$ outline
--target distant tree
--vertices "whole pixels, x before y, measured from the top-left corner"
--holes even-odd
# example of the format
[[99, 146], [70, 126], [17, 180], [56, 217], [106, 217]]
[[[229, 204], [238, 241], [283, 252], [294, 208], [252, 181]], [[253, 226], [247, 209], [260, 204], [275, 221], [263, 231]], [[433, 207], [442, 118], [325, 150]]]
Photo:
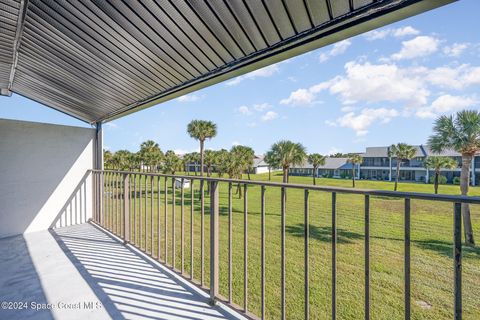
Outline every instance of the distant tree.
[[290, 167], [296, 165], [300, 165], [304, 163], [307, 157], [305, 148], [302, 144], [293, 142], [286, 140], [282, 140], [272, 145], [270, 150], [272, 153], [274, 158], [278, 160], [278, 165], [282, 168], [283, 172], [283, 182], [288, 183], [289, 178], [288, 171]]
[[349, 157], [348, 162], [352, 164], [352, 187], [355, 188], [355, 182], [356, 166], [362, 163], [363, 159], [359, 154], [353, 154]]
[[308, 155], [308, 161], [313, 167], [312, 178], [313, 176], [313, 184], [316, 185], [316, 177], [317, 171], [319, 166], [324, 165], [325, 165], [326, 159], [326, 157], [322, 155], [317, 153], [313, 153], [313, 154]]
[[212, 169], [215, 165], [217, 161], [216, 158], [217, 154], [216, 151], [212, 150], [205, 150], [204, 160], [204, 164], [207, 171], [207, 177], [210, 177], [212, 173]]
[[200, 145], [200, 175], [203, 176], [204, 170], [204, 144], [206, 139], [210, 139], [216, 136], [217, 132], [217, 128], [216, 124], [210, 121], [198, 120], [192, 120], [187, 127], [187, 131], [190, 136], [191, 137], [199, 141]]
[[398, 184], [400, 172], [400, 168], [401, 164], [403, 161], [412, 159], [415, 155], [416, 151], [415, 147], [409, 145], [405, 143], [399, 143], [395, 145], [391, 145], [389, 152], [389, 156], [392, 157], [396, 158], [397, 163], [396, 166], [396, 177], [394, 187], [394, 191], [397, 191]]
[[107, 150], [104, 149], [103, 151], [104, 165], [106, 169], [111, 169], [112, 167], [112, 159], [113, 155], [111, 151]]
[[[235, 153], [234, 146], [230, 152], [229, 151], [226, 160], [224, 163], [225, 172], [227, 173], [230, 179], [241, 179], [242, 177], [242, 172], [243, 172], [245, 168], [245, 164], [243, 160], [239, 155]], [[238, 194], [239, 198], [243, 197], [242, 196], [242, 192], [241, 187], [239, 183], [237, 183], [236, 194]]]
[[126, 170], [130, 169], [130, 162], [131, 152], [127, 150], [119, 150], [113, 154], [112, 161], [114, 163], [117, 170]]
[[277, 168], [281, 165], [279, 165], [279, 160], [276, 158], [274, 153], [272, 152], [274, 151], [268, 151], [265, 155], [264, 160], [266, 164], [267, 162], [269, 174], [269, 181], [271, 181], [271, 172], [272, 168]]
[[[428, 143], [432, 151], [438, 153], [448, 149], [454, 150], [462, 155], [462, 164], [460, 180], [460, 189], [462, 195], [468, 195], [468, 191], [470, 182], [470, 168], [473, 157], [480, 151], [480, 112], [472, 110], [464, 110], [456, 113], [456, 116], [442, 116], [436, 119], [433, 130], [433, 135], [429, 138]], [[464, 223], [465, 243], [469, 246], [475, 246], [471, 221], [469, 205], [464, 203], [462, 206], [462, 214]]]
[[434, 190], [435, 194], [438, 194], [439, 178], [441, 169], [454, 169], [458, 167], [458, 164], [456, 160], [450, 157], [438, 156], [431, 156], [433, 157], [428, 157], [426, 161], [425, 162], [425, 166], [427, 169], [433, 169], [435, 173], [434, 180]]
[[196, 176], [197, 174], [197, 170], [198, 164], [200, 160], [200, 156], [198, 152], [190, 152], [192, 153], [187, 153], [184, 155], [185, 171], [187, 171], [189, 175], [190, 174], [190, 170], [187, 167], [187, 166], [192, 165], [194, 166], [194, 172]]
[[222, 149], [217, 151], [216, 150], [215, 164], [218, 176], [221, 177], [227, 172], [227, 169], [226, 164], [228, 160], [229, 153], [226, 149]]
[[176, 155], [174, 151], [170, 150], [165, 153], [165, 154], [162, 165], [162, 169], [163, 173], [170, 174], [175, 174], [177, 171], [182, 170], [183, 165], [182, 161], [178, 155]]
[[254, 162], [255, 154], [253, 149], [247, 146], [238, 145], [232, 147], [230, 152], [234, 155], [241, 164], [243, 172], [247, 172], [248, 176], [248, 179], [251, 180], [250, 175], [251, 168], [253, 167]]
[[140, 145], [140, 149], [139, 154], [141, 158], [142, 164], [148, 166], [151, 172], [162, 162], [163, 154], [158, 144], [152, 140], [147, 140]]

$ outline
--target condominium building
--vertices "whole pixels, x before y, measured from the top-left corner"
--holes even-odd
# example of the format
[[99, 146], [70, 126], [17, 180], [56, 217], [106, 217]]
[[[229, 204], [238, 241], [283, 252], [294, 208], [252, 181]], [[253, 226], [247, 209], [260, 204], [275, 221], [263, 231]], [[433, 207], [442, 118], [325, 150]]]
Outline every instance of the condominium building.
[[[437, 156], [445, 156], [454, 158], [458, 163], [458, 167], [454, 169], [442, 169], [440, 174], [446, 177], [448, 183], [452, 183], [455, 177], [460, 177], [462, 159], [460, 154], [452, 150], [447, 150], [439, 154], [432, 152], [428, 145], [418, 145], [414, 146], [416, 151], [414, 157], [409, 160], [403, 160], [400, 165], [399, 178], [400, 181], [428, 182], [430, 178], [434, 174], [434, 170], [425, 168], [425, 162], [428, 157]], [[363, 160], [361, 164], [356, 167], [356, 175], [358, 179], [373, 180], [392, 181], [396, 179], [396, 172], [397, 162], [396, 158], [390, 156], [390, 147], [385, 146], [383, 147], [367, 147], [365, 152], [360, 154]], [[327, 158], [324, 166], [319, 167], [316, 173], [316, 177], [330, 177], [339, 178], [351, 176], [352, 167], [347, 158]], [[480, 183], [480, 163], [480, 156], [475, 156], [471, 165], [471, 184], [476, 185]], [[294, 167], [290, 169], [290, 174], [295, 175], [313, 175], [313, 168], [310, 164], [306, 163], [302, 165]]]

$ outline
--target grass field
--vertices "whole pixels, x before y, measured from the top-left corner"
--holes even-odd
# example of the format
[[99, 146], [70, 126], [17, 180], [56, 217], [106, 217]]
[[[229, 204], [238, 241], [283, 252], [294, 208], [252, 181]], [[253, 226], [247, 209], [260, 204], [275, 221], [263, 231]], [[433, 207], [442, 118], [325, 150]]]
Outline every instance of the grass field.
[[[453, 268], [452, 253], [453, 223], [453, 204], [412, 200], [411, 206], [411, 237], [412, 319], [451, 319], [453, 314]], [[372, 197], [370, 201], [371, 265], [371, 319], [403, 319], [403, 200], [383, 197]], [[337, 307], [338, 319], [363, 319], [364, 287], [364, 204], [362, 195], [337, 194], [338, 249], [337, 254]], [[310, 245], [310, 315], [312, 319], [331, 319], [331, 193], [314, 191], [310, 193]], [[286, 222], [286, 299], [287, 319], [303, 319], [304, 295], [304, 239], [303, 190], [288, 190]], [[266, 195], [266, 306], [268, 319], [278, 319], [280, 314], [280, 189], [269, 186]], [[261, 298], [260, 281], [261, 270], [260, 259], [261, 241], [260, 186], [248, 186], [248, 311], [260, 315]], [[136, 244], [152, 253], [151, 212], [153, 211], [153, 256], [157, 256], [158, 248], [157, 227], [160, 220], [160, 260], [164, 261], [164, 223], [165, 219], [164, 196], [164, 179], [160, 184], [160, 207], [158, 207], [158, 185], [155, 177], [153, 192], [153, 210], [151, 204], [150, 181], [145, 205], [145, 189], [142, 196], [143, 222], [146, 207], [147, 228], [136, 229], [141, 241]], [[480, 249], [463, 247], [463, 297], [464, 319], [480, 319]], [[244, 223], [244, 201], [233, 195], [233, 302], [243, 307]], [[228, 298], [228, 184], [221, 183], [220, 191], [220, 294]], [[200, 280], [200, 244], [201, 220], [198, 181], [195, 185], [194, 210], [194, 246], [193, 255], [195, 280]], [[186, 189], [184, 218], [185, 238], [185, 275], [190, 275], [190, 189]], [[175, 225], [176, 269], [181, 268], [181, 220], [180, 191], [177, 189]], [[172, 216], [171, 181], [169, 180], [167, 216], [168, 246], [167, 264], [172, 265], [172, 226], [174, 221]], [[208, 212], [209, 198], [205, 197], [205, 284], [209, 284], [209, 217]], [[398, 191], [423, 192], [433, 193], [433, 186], [428, 184], [400, 183]], [[357, 188], [393, 190], [393, 182], [357, 181]], [[480, 206], [472, 206], [472, 216], [475, 235], [480, 239]], [[317, 179], [319, 185], [351, 187], [351, 180]], [[439, 193], [459, 194], [459, 186], [440, 186]], [[290, 182], [312, 184], [311, 177], [292, 177]], [[112, 208], [112, 198], [106, 197], [105, 208], [108, 213]], [[268, 175], [251, 175], [254, 180], [268, 180]], [[136, 213], [140, 210], [137, 178]], [[480, 195], [480, 188], [473, 187], [469, 195]], [[281, 175], [273, 175], [272, 181], [281, 181]], [[146, 242], [142, 240], [146, 230]]]

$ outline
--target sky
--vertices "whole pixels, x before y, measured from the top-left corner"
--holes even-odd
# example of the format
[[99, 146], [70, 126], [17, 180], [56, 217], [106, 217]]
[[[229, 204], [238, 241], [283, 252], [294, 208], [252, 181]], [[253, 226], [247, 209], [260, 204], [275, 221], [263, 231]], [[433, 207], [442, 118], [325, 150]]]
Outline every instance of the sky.
[[[238, 144], [251, 146], [258, 154], [266, 152], [274, 142], [286, 139], [302, 143], [309, 153], [363, 152], [366, 146], [385, 146], [394, 143], [424, 144], [431, 133], [434, 119], [443, 114], [451, 114], [462, 109], [480, 109], [480, 21], [478, 17], [480, 0], [462, 0], [452, 4], [316, 50], [218, 84], [105, 124], [104, 148], [114, 151], [122, 149], [137, 151], [141, 142], [151, 139], [157, 142], [163, 151], [173, 150], [179, 153], [198, 151], [198, 142], [189, 137], [186, 131], [187, 124], [193, 119], [210, 120], [217, 124], [218, 135], [205, 143], [208, 149], [230, 148]], [[10, 97], [0, 97], [0, 118], [16, 119], [88, 127], [85, 123], [17, 95]]]

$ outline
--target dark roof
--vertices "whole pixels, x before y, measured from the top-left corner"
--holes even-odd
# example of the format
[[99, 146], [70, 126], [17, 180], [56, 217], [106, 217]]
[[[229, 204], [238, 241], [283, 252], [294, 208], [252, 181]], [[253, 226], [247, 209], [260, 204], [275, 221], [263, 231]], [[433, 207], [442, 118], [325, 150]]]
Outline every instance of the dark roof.
[[179, 1], [88, 1], [18, 0], [2, 0], [0, 7], [0, 90], [2, 95], [19, 94], [90, 123], [110, 120], [225, 80], [275, 63], [299, 54], [318, 48], [454, 1], [450, 0], [392, 0], [252, 1], [199, 1], [195, 0]]

